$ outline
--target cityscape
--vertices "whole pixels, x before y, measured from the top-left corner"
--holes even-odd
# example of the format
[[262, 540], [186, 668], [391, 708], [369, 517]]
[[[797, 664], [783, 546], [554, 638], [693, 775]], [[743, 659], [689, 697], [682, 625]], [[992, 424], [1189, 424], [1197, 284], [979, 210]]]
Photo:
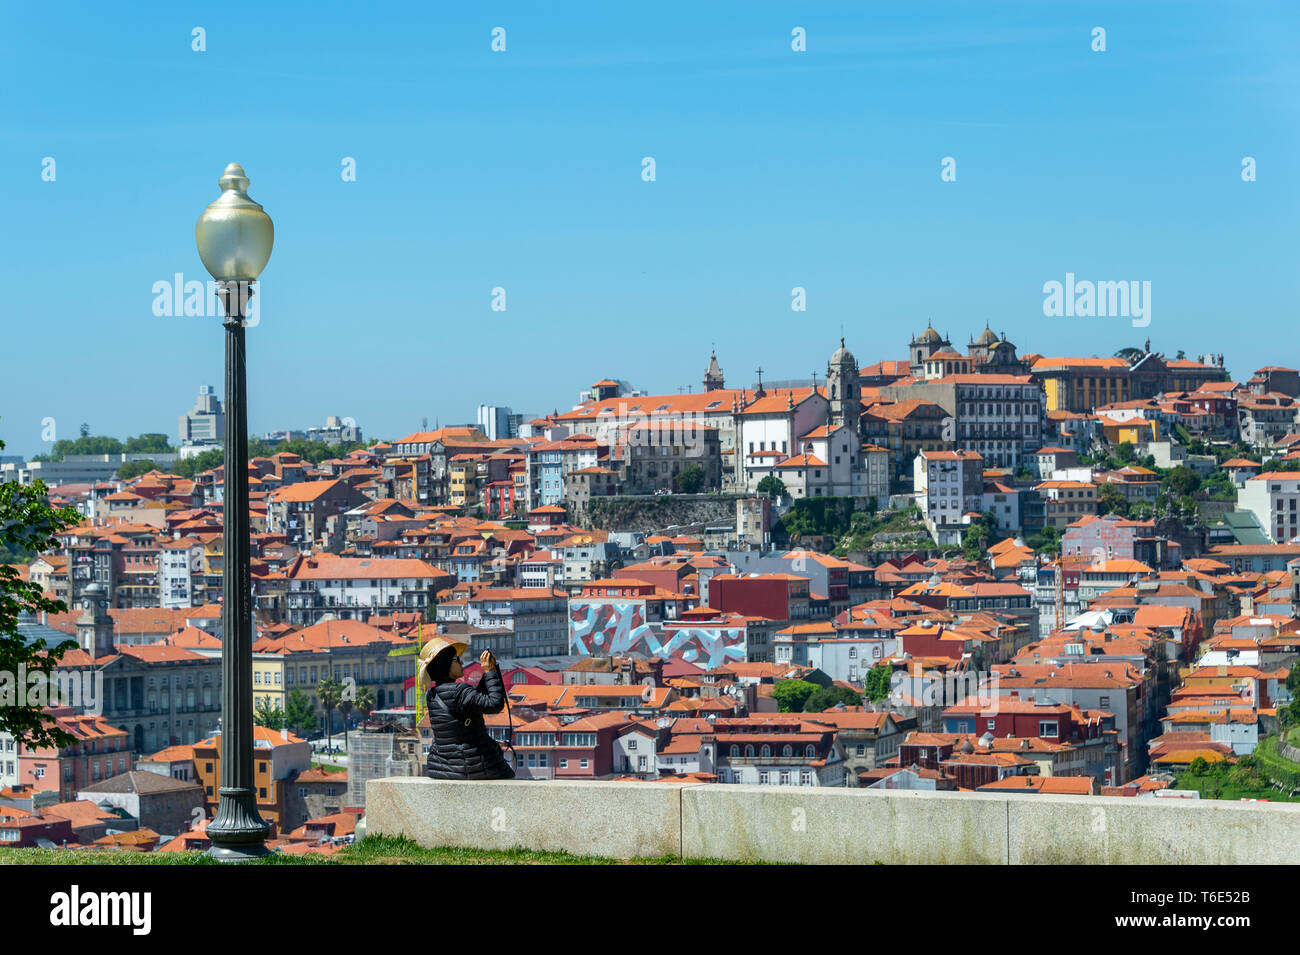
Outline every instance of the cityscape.
[[[699, 389], [667, 395], [641, 392], [610, 372], [565, 411], [534, 416], [483, 403], [475, 421], [368, 442], [353, 419], [327, 415], [323, 427], [267, 433], [248, 462], [254, 621], [252, 705], [265, 760], [257, 807], [287, 851], [328, 852], [346, 844], [365, 808], [368, 778], [420, 773], [430, 734], [416, 695], [412, 645], [440, 633], [500, 659], [513, 710], [488, 719], [522, 779], [684, 780], [718, 784], [1200, 798], [1296, 798], [1292, 671], [1300, 651], [1300, 372], [1274, 365], [1233, 377], [1220, 354], [1173, 359], [1142, 345], [1110, 358], [1039, 356], [983, 327], [962, 348], [928, 325], [867, 364], [840, 342], [815, 380], [730, 388], [716, 349], [703, 359]], [[0, 784], [13, 811], [0, 842], [21, 845], [139, 845], [154, 852], [205, 847], [202, 827], [177, 826], [176, 807], [120, 830], [108, 793], [169, 789], [206, 821], [215, 807], [220, 757], [224, 465], [202, 468], [226, 434], [222, 398], [205, 384], [175, 433], [130, 439], [159, 450], [76, 454], [88, 435], [45, 459], [4, 465], [21, 486], [44, 480], [51, 504], [81, 517], [16, 571], [68, 610], [29, 616], [19, 628], [51, 644], [76, 639], [54, 672], [98, 688], [92, 698], [46, 711], [78, 741], [56, 750], [0, 735]], [[327, 740], [343, 754], [318, 759]]]
[[[6, 69], [25, 74], [47, 47], [59, 66], [48, 129], [24, 106], [15, 116], [16, 229], [64, 257], [53, 266], [11, 236], [0, 249], [21, 269], [0, 394], [0, 864], [41, 865], [38, 921], [162, 935], [146, 894], [118, 911], [79, 874], [104, 865], [696, 863], [1207, 866], [1221, 875], [1173, 882], [1133, 869], [1091, 899], [1099, 927], [1250, 927], [1265, 903], [1236, 866], [1300, 862], [1300, 354], [1292, 340], [1294, 182], [1281, 171], [1294, 151], [1295, 68], [1272, 37], [1296, 26], [1294, 12], [1269, 6], [1232, 25], [1206, 3], [1180, 25], [1144, 7], [1008, 4], [985, 20], [959, 3], [937, 3], [947, 28], [909, 11], [701, 12], [709, 42], [593, 7], [566, 24], [531, 11], [380, 13], [351, 26], [328, 10], [274, 63], [298, 23], [288, 11], [243, 12], [258, 28], [242, 41], [225, 24], [187, 25], [161, 9], [104, 29], [130, 48], [98, 61], [24, 12], [34, 44]], [[201, 129], [249, 93], [248, 134], [186, 143], [169, 158], [138, 151], [167, 113], [183, 129]], [[1068, 150], [1051, 98], [1106, 118], [1095, 140]], [[102, 252], [68, 223], [74, 213], [124, 225]], [[406, 29], [439, 30], [444, 55], [415, 51]], [[185, 94], [223, 101], [205, 114], [171, 112]], [[1056, 218], [1059, 201], [1110, 210]], [[122, 130], [107, 125], [101, 68]]]

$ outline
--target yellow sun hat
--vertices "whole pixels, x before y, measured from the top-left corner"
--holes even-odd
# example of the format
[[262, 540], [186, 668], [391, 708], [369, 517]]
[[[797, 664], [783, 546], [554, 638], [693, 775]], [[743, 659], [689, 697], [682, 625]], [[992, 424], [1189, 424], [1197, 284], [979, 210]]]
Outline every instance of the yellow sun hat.
[[427, 669], [429, 665], [440, 653], [449, 648], [454, 648], [455, 655], [459, 657], [465, 653], [468, 648], [468, 643], [450, 640], [441, 636], [435, 636], [421, 647], [419, 658], [419, 684], [422, 689], [427, 682]]

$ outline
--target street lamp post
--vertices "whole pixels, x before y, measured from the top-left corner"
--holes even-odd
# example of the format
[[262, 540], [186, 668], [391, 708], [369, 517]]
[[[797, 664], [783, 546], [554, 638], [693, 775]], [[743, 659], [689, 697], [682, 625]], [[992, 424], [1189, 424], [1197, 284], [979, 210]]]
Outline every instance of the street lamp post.
[[252, 689], [252, 619], [250, 565], [250, 522], [248, 502], [246, 385], [244, 322], [255, 281], [269, 259], [274, 235], [272, 220], [246, 193], [249, 181], [240, 165], [231, 162], [218, 182], [223, 194], [205, 208], [196, 225], [196, 242], [201, 261], [216, 281], [225, 312], [225, 343], [226, 433], [224, 448], [223, 528], [222, 697], [221, 775], [218, 810], [205, 831], [212, 844], [208, 854], [222, 862], [241, 862], [269, 854], [264, 844], [269, 828], [258, 812], [253, 764], [254, 756]]

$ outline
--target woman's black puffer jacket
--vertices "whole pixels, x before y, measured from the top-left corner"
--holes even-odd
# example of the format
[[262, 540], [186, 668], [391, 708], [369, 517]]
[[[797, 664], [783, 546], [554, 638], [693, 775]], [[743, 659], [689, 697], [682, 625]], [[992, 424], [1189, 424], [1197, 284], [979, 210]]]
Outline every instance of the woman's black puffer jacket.
[[504, 756], [500, 745], [489, 736], [482, 715], [499, 713], [507, 702], [499, 669], [486, 670], [476, 688], [466, 683], [449, 681], [435, 685], [428, 690], [426, 701], [433, 737], [429, 749], [424, 775], [435, 779], [495, 779], [514, 778], [514, 771]]

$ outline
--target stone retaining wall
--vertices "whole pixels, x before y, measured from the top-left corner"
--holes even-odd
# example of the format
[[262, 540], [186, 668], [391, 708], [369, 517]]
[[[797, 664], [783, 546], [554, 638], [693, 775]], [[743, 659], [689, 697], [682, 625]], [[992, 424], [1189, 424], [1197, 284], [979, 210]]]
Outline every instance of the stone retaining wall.
[[1157, 798], [933, 793], [855, 789], [590, 781], [437, 781], [420, 777], [376, 779], [367, 783], [367, 835], [406, 836], [423, 845], [497, 849], [522, 848], [618, 858], [676, 856], [694, 858], [822, 864], [1008, 864], [1300, 864], [1300, 805]]

